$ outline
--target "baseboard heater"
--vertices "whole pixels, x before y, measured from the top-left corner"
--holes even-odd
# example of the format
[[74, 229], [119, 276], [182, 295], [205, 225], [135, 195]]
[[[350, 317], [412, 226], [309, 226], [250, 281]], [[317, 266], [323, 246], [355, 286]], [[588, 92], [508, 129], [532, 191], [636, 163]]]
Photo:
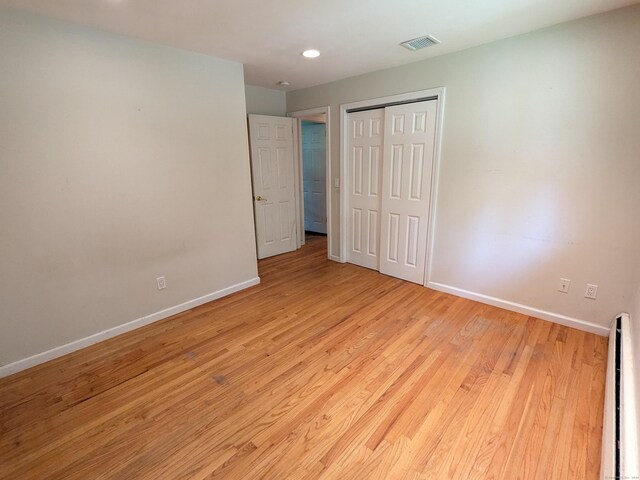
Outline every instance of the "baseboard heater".
[[638, 428], [635, 392], [635, 374], [634, 355], [629, 313], [621, 313], [612, 323], [609, 339], [608, 360], [606, 379], [603, 430], [601, 479], [627, 479], [640, 478], [640, 468], [638, 458]]

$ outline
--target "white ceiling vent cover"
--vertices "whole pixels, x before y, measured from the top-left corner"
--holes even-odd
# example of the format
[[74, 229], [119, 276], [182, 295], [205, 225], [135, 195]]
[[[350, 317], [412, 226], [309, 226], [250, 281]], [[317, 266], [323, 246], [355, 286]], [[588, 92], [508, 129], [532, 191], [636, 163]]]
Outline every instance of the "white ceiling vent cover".
[[400, 45], [408, 49], [409, 50], [413, 51], [432, 46], [440, 43], [440, 41], [429, 35], [417, 38], [400, 43]]

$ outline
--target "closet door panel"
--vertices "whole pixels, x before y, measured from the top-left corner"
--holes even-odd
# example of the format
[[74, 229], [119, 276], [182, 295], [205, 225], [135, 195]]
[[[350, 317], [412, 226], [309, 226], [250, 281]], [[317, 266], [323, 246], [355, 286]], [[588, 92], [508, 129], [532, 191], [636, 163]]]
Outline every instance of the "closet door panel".
[[385, 112], [384, 147], [382, 178], [380, 257], [379, 271], [383, 273], [412, 282], [423, 284], [425, 275], [427, 243], [434, 150], [436, 118], [436, 100], [386, 107]]
[[384, 125], [384, 109], [366, 111], [348, 114], [349, 129], [348, 134], [348, 178], [345, 186], [348, 190], [347, 198], [348, 202], [347, 261], [357, 265], [377, 270], [379, 269], [380, 202]]

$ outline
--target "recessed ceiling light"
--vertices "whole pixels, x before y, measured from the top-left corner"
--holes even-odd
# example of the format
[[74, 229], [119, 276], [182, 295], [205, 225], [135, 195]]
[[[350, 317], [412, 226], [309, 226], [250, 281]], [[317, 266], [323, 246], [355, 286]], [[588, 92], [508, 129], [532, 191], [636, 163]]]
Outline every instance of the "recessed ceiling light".
[[278, 85], [283, 86], [289, 86], [291, 85], [289, 81], [283, 80], [278, 82]]
[[317, 50], [313, 49], [309, 49], [302, 52], [302, 55], [307, 58], [315, 58], [319, 56], [320, 54], [321, 53]]

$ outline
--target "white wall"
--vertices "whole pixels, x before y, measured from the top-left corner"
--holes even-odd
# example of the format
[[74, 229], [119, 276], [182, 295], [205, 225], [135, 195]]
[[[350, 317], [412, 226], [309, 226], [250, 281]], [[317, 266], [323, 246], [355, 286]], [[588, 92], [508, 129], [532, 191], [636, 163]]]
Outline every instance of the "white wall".
[[285, 116], [287, 112], [286, 105], [286, 92], [257, 86], [246, 85], [245, 88], [247, 114], [256, 114], [276, 116]]
[[[636, 5], [460, 52], [289, 93], [286, 100], [289, 112], [328, 104], [332, 105], [332, 172], [339, 172], [339, 104], [442, 86], [446, 88], [442, 158], [438, 194], [432, 281], [442, 284], [607, 327], [618, 312], [630, 309], [639, 278], [634, 266], [640, 264], [640, 222], [636, 221], [640, 205], [640, 102], [638, 48], [640, 44], [640, 6]], [[331, 193], [334, 232], [339, 232], [339, 191], [334, 188]], [[600, 285], [596, 302], [583, 297], [586, 282]], [[561, 277], [573, 280], [569, 294], [556, 293], [556, 281]], [[340, 252], [337, 234], [330, 249], [335, 256]]]
[[[237, 64], [2, 9], [0, 13], [0, 248], [0, 365], [4, 365], [196, 298], [257, 277], [245, 111], [243, 68]], [[169, 288], [158, 292], [155, 278], [165, 274]]]

